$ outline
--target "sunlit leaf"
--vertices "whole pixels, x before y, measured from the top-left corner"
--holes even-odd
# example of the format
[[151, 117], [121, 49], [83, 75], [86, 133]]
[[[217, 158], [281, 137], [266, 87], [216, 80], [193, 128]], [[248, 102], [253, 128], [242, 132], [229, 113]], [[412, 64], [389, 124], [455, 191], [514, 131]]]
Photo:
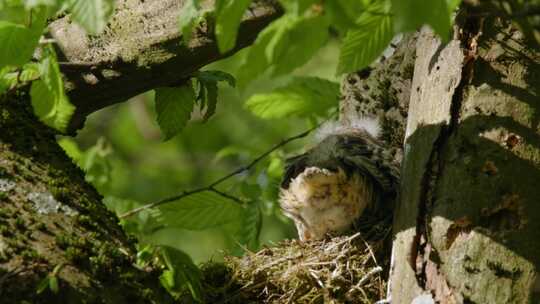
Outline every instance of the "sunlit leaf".
[[77, 144], [74, 140], [70, 138], [65, 137], [58, 140], [58, 143], [66, 153], [69, 157], [77, 162], [79, 162], [81, 158], [83, 153], [79, 148]]
[[179, 87], [165, 87], [156, 89], [155, 102], [157, 117], [157, 121], [164, 135], [164, 139], [167, 140], [173, 137], [182, 130], [190, 119], [194, 104], [195, 96], [191, 83], [189, 83]]
[[35, 10], [32, 19], [31, 26], [27, 26], [7, 21], [0, 20], [0, 69], [8, 65], [19, 66], [29, 61], [34, 52], [34, 50], [37, 46], [45, 25], [47, 14], [45, 9]]
[[218, 46], [221, 53], [224, 53], [232, 49], [235, 45], [239, 24], [240, 26], [241, 18], [252, 0], [218, 0], [216, 4], [217, 11], [216, 12], [216, 25], [215, 29]]
[[[288, 13], [299, 15], [303, 14], [305, 11], [315, 3], [319, 1], [317, 0], [281, 0], [278, 2], [280, 2]], [[332, 2], [334, 1], [330, 1], [328, 2]]]
[[161, 223], [168, 227], [173, 227], [191, 230], [201, 230], [224, 225], [232, 222], [239, 221], [243, 212], [243, 208], [236, 202], [221, 196], [215, 193], [206, 191], [192, 195], [175, 202], [162, 205], [157, 208], [159, 212], [152, 212], [153, 216]]
[[280, 53], [278, 58], [273, 58], [273, 62], [275, 66], [272, 73], [274, 77], [287, 74], [306, 63], [323, 45], [328, 39], [328, 26], [327, 19], [322, 16], [314, 16], [316, 17], [303, 18], [297, 21], [285, 34], [287, 37], [287, 45]]
[[[239, 87], [244, 87], [251, 81], [259, 76], [267, 70], [273, 61], [273, 55], [275, 52], [272, 45], [275, 45], [275, 41], [288, 25], [294, 18], [293, 16], [285, 15], [272, 23], [259, 33], [256, 40], [253, 45], [249, 48], [248, 53], [243, 63], [239, 68], [237, 74], [237, 79]], [[267, 49], [274, 50], [271, 52], [267, 52]]]
[[65, 131], [68, 125], [75, 108], [69, 101], [64, 91], [64, 86], [58, 64], [52, 47], [48, 47], [44, 53], [44, 57], [39, 64], [40, 79], [32, 83], [31, 92], [31, 102], [35, 113], [42, 122], [60, 131]]
[[338, 68], [338, 74], [354, 72], [367, 66], [373, 62], [384, 50], [388, 45], [393, 37], [392, 18], [388, 11], [388, 5], [383, 1], [378, 1], [368, 7], [364, 13], [359, 17], [356, 23], [356, 28], [348, 31], [343, 41], [340, 53]]
[[32, 81], [37, 80], [40, 76], [39, 68], [39, 64], [30, 62], [26, 64], [22, 68], [15, 68], [10, 66], [0, 69], [0, 94], [4, 91], [8, 89], [12, 89], [18, 86], [22, 86]]
[[68, 0], [68, 9], [71, 14], [71, 18], [85, 29], [89, 33], [95, 35], [100, 33], [105, 29], [108, 20], [114, 10], [114, 0]]
[[279, 178], [283, 175], [284, 169], [284, 163], [282, 158], [278, 157], [272, 157], [269, 163], [267, 170], [268, 175], [271, 177], [275, 178]]
[[392, 0], [392, 11], [394, 15], [394, 28], [396, 32], [401, 32], [414, 31], [420, 28], [423, 24], [427, 24], [431, 26], [435, 32], [445, 40], [448, 39], [451, 27], [451, 21], [453, 10], [459, 5], [460, 1], [452, 0], [433, 0], [429, 1], [419, 0]]
[[330, 81], [315, 77], [296, 77], [287, 86], [280, 88], [268, 93], [255, 94], [248, 99], [246, 103], [246, 107], [257, 116], [266, 119], [287, 117], [291, 115], [306, 116], [317, 114], [324, 114], [329, 108], [338, 106], [339, 84]]

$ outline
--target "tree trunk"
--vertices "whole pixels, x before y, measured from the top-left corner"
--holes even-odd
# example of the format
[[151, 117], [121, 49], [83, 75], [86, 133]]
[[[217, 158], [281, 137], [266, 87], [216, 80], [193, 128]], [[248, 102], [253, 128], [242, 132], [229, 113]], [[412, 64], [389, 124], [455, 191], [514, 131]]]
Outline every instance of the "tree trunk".
[[[171, 303], [172, 299], [159, 282], [160, 271], [152, 269], [142, 270], [135, 266], [135, 249], [118, 224], [118, 218], [105, 208], [97, 191], [85, 181], [83, 173], [64, 152], [56, 142], [56, 132], [40, 123], [32, 113], [27, 87], [4, 94], [0, 100], [0, 302], [5, 303], [62, 303]], [[87, 115], [106, 106], [119, 102], [152, 88], [180, 83], [204, 65], [227, 56], [253, 42], [259, 31], [281, 14], [281, 9], [272, 1], [256, 2], [240, 24], [238, 43], [229, 54], [219, 54], [211, 26], [202, 26], [191, 40], [182, 44], [177, 21], [183, 1], [139, 1], [119, 0], [109, 28], [100, 36], [88, 36], [66, 16], [53, 22], [49, 28], [59, 50], [60, 66], [64, 75], [67, 92], [77, 109], [71, 121], [71, 133], [81, 127]]]
[[[0, 106], [0, 221], [0, 295], [3, 303], [20, 303], [24, 300], [33, 303], [124, 303], [171, 302], [169, 295], [159, 286], [158, 271], [145, 272], [135, 268], [135, 249], [117, 223], [118, 219], [102, 204], [100, 195], [84, 181], [83, 173], [56, 143], [54, 131], [44, 126], [35, 118], [29, 105], [29, 97], [24, 91], [2, 98]], [[58, 282], [57, 289], [50, 280]]]
[[392, 303], [525, 303], [532, 301], [535, 278], [540, 261], [540, 207], [538, 203], [540, 196], [540, 103], [537, 96], [540, 85], [540, 54], [498, 7], [484, 4], [480, 7], [465, 7], [457, 18], [458, 26], [454, 40], [444, 45], [429, 30], [423, 29], [417, 41], [417, 55], [411, 93], [402, 167], [401, 201], [395, 213], [391, 290]]

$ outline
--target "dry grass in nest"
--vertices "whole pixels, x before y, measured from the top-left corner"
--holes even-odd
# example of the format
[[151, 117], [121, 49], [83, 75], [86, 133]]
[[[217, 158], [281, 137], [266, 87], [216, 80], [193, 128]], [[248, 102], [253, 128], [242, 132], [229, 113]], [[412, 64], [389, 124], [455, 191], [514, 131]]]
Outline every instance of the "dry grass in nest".
[[305, 242], [294, 240], [288, 240], [280, 243], [273, 247], [263, 249], [255, 253], [248, 253], [243, 257], [239, 258], [229, 257], [225, 264], [232, 269], [231, 279], [238, 288], [235, 293], [227, 295], [221, 303], [238, 303], [240, 298], [253, 303], [374, 303], [385, 298], [386, 282], [383, 268], [387, 263], [383, 261], [378, 261], [377, 257], [384, 246], [384, 239], [368, 242], [363, 239], [361, 233], [357, 233], [351, 236], [336, 237], [329, 240]]

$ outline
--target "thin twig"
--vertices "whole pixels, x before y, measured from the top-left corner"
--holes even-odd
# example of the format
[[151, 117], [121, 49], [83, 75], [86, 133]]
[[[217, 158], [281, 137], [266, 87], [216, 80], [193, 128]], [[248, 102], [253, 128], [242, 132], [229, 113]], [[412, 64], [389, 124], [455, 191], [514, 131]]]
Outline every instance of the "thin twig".
[[333, 244], [333, 245], [328, 247], [325, 251], [329, 252], [330, 251], [337, 247], [349, 242], [350, 242], [361, 235], [361, 233], [359, 232], [357, 233], [356, 233], [351, 236], [346, 238], [347, 239], [342, 240], [337, 243]]
[[375, 274], [379, 273], [383, 271], [382, 267], [378, 266], [369, 271], [364, 277], [362, 277], [356, 285], [358, 287], [359, 287], [364, 284], [367, 280]]
[[305, 137], [321, 125], [320, 124], [301, 133], [283, 140], [252, 160], [250, 163], [237, 169], [207, 185], [190, 191], [185, 191], [177, 195], [166, 198], [156, 202], [147, 204], [131, 210], [119, 216], [119, 218], [126, 218], [144, 210], [152, 208], [184, 198], [201, 192], [210, 191], [230, 199], [239, 203], [244, 203], [239, 199], [226, 193], [219, 191], [215, 187], [230, 178], [246, 171], [248, 171], [260, 161], [276, 150], [291, 142]]

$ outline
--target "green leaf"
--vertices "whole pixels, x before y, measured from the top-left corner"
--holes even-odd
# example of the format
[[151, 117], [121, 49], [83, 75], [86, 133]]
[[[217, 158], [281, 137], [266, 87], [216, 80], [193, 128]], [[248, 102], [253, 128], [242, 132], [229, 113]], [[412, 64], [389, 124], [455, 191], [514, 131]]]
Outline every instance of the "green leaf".
[[273, 156], [271, 159], [267, 168], [267, 172], [269, 177], [276, 178], [281, 178], [282, 175], [283, 177], [284, 169], [284, 163], [282, 158], [280, 157]]
[[214, 114], [216, 109], [217, 103], [218, 90], [217, 83], [213, 82], [212, 83], [208, 83], [205, 85], [206, 93], [207, 105], [206, 110], [203, 117], [203, 121], [205, 121], [205, 122]]
[[235, 46], [238, 28], [244, 13], [252, 0], [218, 0], [216, 4], [217, 11], [216, 12], [216, 25], [215, 29], [218, 46], [221, 53], [224, 53], [230, 50]]
[[[290, 13], [297, 15], [301, 15], [302, 14], [315, 3], [319, 1], [317, 0], [279, 0], [280, 4], [284, 7], [287, 12]], [[332, 2], [334, 1], [330, 1], [328, 2]]]
[[212, 192], [202, 192], [191, 195], [175, 202], [162, 205], [158, 208], [158, 213], [155, 209], [151, 213], [158, 221], [168, 227], [173, 227], [191, 230], [201, 230], [224, 225], [233, 222], [238, 221], [241, 217], [243, 209], [238, 203]]
[[[150, 210], [144, 210], [120, 221], [121, 225], [127, 233], [144, 237], [150, 235], [164, 226], [157, 222], [155, 217], [151, 215]], [[103, 199], [103, 203], [111, 210], [120, 215], [140, 206], [143, 205], [141, 202], [109, 196], [107, 196]]]
[[195, 94], [190, 81], [189, 83], [182, 86], [173, 88], [167, 87], [159, 88], [155, 90], [155, 104], [157, 116], [157, 121], [164, 135], [164, 139], [167, 140], [173, 137], [182, 130], [190, 119], [194, 104]]
[[137, 254], [137, 265], [143, 267], [151, 262], [153, 255], [154, 247], [151, 245], [145, 245], [142, 249], [138, 249]]
[[34, 10], [34, 14], [32, 14], [32, 20], [30, 28], [21, 24], [14, 23], [7, 21], [0, 21], [0, 69], [8, 65], [19, 66], [29, 61], [37, 46], [41, 35], [44, 29], [47, 16], [47, 12], [46, 9], [41, 9], [37, 10]]
[[39, 79], [40, 74], [39, 69], [39, 65], [35, 63], [27, 63], [22, 68], [15, 68], [11, 66], [5, 67], [2, 69], [0, 69], [0, 94], [5, 90], [14, 88], [18, 86], [22, 86], [29, 82]]
[[338, 67], [338, 74], [354, 72], [367, 66], [373, 62], [384, 50], [390, 42], [393, 36], [392, 19], [388, 12], [388, 8], [383, 1], [378, 1], [373, 5], [369, 6], [357, 21], [357, 28], [347, 32], [347, 34], [342, 43]]
[[450, 0], [433, 0], [429, 1], [419, 0], [392, 0], [392, 11], [394, 15], [394, 30], [397, 32], [415, 31], [424, 24], [430, 25], [435, 32], [444, 40], [448, 39], [451, 27], [451, 20], [453, 11], [459, 4], [460, 1]]
[[109, 156], [112, 152], [111, 146], [105, 141], [103, 137], [99, 137], [96, 144], [84, 152], [79, 160], [79, 164], [85, 173], [85, 180], [93, 185], [101, 192], [106, 192], [110, 188], [112, 167], [109, 160]]
[[306, 63], [328, 39], [328, 27], [327, 18], [320, 16], [297, 16], [293, 14], [287, 14], [273, 23], [260, 33], [253, 46], [250, 48], [245, 60], [238, 71], [238, 81], [240, 86], [243, 87], [250, 81], [257, 77], [269, 68], [273, 67], [272, 76], [277, 76], [287, 74]]
[[215, 113], [217, 102], [218, 92], [218, 88], [217, 83], [221, 81], [227, 82], [231, 87], [236, 87], [235, 78], [231, 75], [225, 72], [219, 71], [198, 71], [195, 75], [200, 84], [200, 89], [198, 99], [200, 99], [200, 107], [201, 111], [206, 107], [205, 113], [202, 120], [206, 121]]
[[262, 193], [262, 191], [261, 187], [257, 184], [252, 184], [245, 182], [241, 184], [241, 190], [243, 195], [249, 198], [254, 200], [258, 198], [259, 198]]
[[327, 19], [322, 16], [314, 16], [316, 17], [300, 18], [286, 33], [287, 37], [286, 41], [290, 42], [279, 55], [279, 58], [273, 58], [274, 68], [272, 73], [274, 77], [287, 74], [306, 63], [325, 43], [328, 39], [328, 26]]
[[206, 70], [204, 71], [200, 71], [195, 74], [195, 77], [199, 80], [205, 83], [215, 82], [213, 83], [215, 83], [223, 81], [227, 82], [230, 86], [234, 88], [236, 85], [236, 81], [234, 77], [230, 74], [222, 71], [216, 70]]
[[353, 29], [357, 27], [356, 22], [357, 18], [367, 9], [365, 5], [362, 1], [352, 0], [335, 0], [331, 1], [325, 1], [325, 9], [327, 13], [330, 18], [330, 22], [331, 26], [336, 28], [340, 33], [345, 34], [348, 30]]
[[57, 294], [59, 290], [58, 278], [55, 276], [51, 276], [49, 279], [48, 285], [50, 290], [55, 294]]
[[[273, 61], [273, 55], [276, 51], [272, 48], [275, 42], [283, 32], [288, 23], [293, 21], [294, 17], [289, 15], [285, 15], [272, 23], [259, 33], [255, 42], [249, 49], [246, 57], [242, 64], [237, 71], [237, 79], [239, 87], [245, 87], [247, 83], [258, 77], [268, 69]], [[273, 52], [267, 52], [266, 49], [272, 49]]]
[[44, 291], [49, 287], [50, 277], [48, 274], [46, 277], [41, 280], [38, 284], [36, 288], [36, 293], [39, 294], [43, 293], [43, 291]]
[[100, 33], [105, 29], [108, 20], [114, 10], [114, 0], [68, 0], [68, 9], [71, 13], [72, 19], [79, 24], [90, 34], [96, 35]]
[[244, 212], [242, 219], [242, 223], [238, 232], [236, 236], [238, 242], [241, 246], [241, 251], [236, 253], [240, 253], [244, 251], [243, 249], [246, 248], [251, 251], [256, 251], [259, 246], [259, 238], [262, 225], [262, 214], [259, 205], [258, 201], [252, 201], [247, 207]]
[[69, 101], [64, 92], [64, 86], [58, 64], [53, 50], [50, 46], [45, 49], [43, 58], [39, 64], [40, 79], [32, 83], [31, 92], [31, 102], [35, 113], [39, 118], [45, 124], [63, 132], [65, 131], [68, 125], [75, 108]]
[[189, 255], [173, 247], [161, 245], [158, 248], [161, 260], [167, 269], [162, 274], [160, 277], [160, 281], [162, 284], [173, 296], [178, 297], [183, 295], [184, 290], [188, 289], [193, 298], [198, 301], [202, 300], [201, 274], [199, 269], [193, 262]]
[[296, 77], [286, 86], [275, 90], [269, 93], [257, 94], [250, 97], [246, 103], [246, 107], [257, 116], [265, 119], [280, 118], [287, 117], [291, 115], [306, 116], [317, 114], [323, 115], [330, 107], [337, 107], [338, 103], [339, 89], [339, 84], [326, 80], [315, 77]]
[[80, 160], [83, 154], [83, 152], [79, 149], [78, 145], [74, 140], [70, 138], [65, 137], [58, 140], [58, 143], [60, 146], [66, 153], [69, 157], [78, 163]]
[[199, 0], [184, 0], [184, 5], [181, 9], [179, 16], [179, 23], [178, 23], [180, 31], [182, 34], [182, 38], [185, 44], [191, 39], [192, 32], [197, 20], [199, 19], [202, 14], [200, 7]]

